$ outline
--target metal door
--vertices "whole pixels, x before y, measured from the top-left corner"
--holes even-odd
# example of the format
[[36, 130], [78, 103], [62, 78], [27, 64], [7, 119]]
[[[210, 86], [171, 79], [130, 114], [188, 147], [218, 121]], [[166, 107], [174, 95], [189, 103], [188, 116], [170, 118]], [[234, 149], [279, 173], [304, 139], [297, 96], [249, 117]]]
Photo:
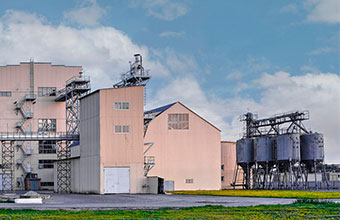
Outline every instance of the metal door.
[[170, 180], [166, 180], [165, 182], [164, 180], [164, 191], [174, 191], [174, 185], [175, 185], [174, 181]]
[[111, 193], [129, 193], [130, 191], [130, 168], [114, 167], [105, 167], [104, 170], [104, 193], [108, 194]]

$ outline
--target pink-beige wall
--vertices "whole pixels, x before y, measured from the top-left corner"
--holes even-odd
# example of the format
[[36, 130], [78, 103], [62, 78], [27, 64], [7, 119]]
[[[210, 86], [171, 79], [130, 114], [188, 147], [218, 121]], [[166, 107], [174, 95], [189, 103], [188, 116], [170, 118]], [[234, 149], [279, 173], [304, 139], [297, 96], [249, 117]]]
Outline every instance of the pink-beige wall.
[[[16, 115], [14, 109], [14, 102], [22, 100], [27, 92], [30, 92], [30, 63], [22, 63], [18, 65], [0, 66], [0, 91], [12, 91], [12, 97], [0, 97], [0, 131], [7, 131], [7, 126], [9, 131], [15, 131], [14, 127], [16, 122], [23, 118], [20, 114]], [[61, 66], [52, 65], [49, 63], [34, 63], [34, 93], [38, 95], [38, 87], [56, 87], [57, 90], [62, 89], [65, 85], [65, 81], [72, 77], [77, 76], [82, 71], [82, 67], [76, 66]], [[37, 97], [35, 105], [27, 102], [23, 108], [31, 108], [35, 117], [25, 123], [24, 128], [28, 129], [30, 123], [32, 131], [37, 131], [38, 123], [38, 119], [54, 118], [57, 119], [57, 131], [65, 131], [65, 102], [54, 102], [55, 97]]]
[[[181, 104], [177, 103], [152, 120], [149, 125], [144, 140], [145, 143], [150, 142], [154, 142], [154, 146], [147, 152], [147, 156], [155, 156], [155, 161], [156, 165], [149, 172], [148, 176], [159, 176], [165, 179], [165, 181], [175, 181], [175, 190], [217, 190], [221, 188], [221, 174], [220, 170], [221, 164], [220, 157], [221, 159], [220, 131]], [[189, 113], [189, 130], [168, 130], [168, 114], [172, 113]], [[193, 183], [186, 183], [185, 179], [193, 179]]]
[[[136, 87], [131, 87], [112, 89], [106, 89], [100, 90], [100, 165], [101, 179], [100, 192], [104, 193], [104, 178], [103, 173], [104, 167], [130, 167], [130, 193], [139, 193], [142, 191], [143, 175], [143, 133], [144, 129], [143, 118], [143, 86], [138, 86]], [[116, 134], [114, 130], [114, 125], [130, 125], [130, 133], [126, 134]], [[130, 110], [114, 110], [114, 102], [130, 102]]]
[[[51, 63], [34, 63], [34, 92], [37, 96], [35, 104], [27, 101], [23, 108], [26, 109], [31, 109], [34, 117], [26, 121], [23, 127], [25, 131], [31, 130], [33, 132], [38, 130], [38, 119], [56, 119], [57, 127], [57, 131], [65, 131], [65, 102], [54, 102], [55, 97], [38, 97], [38, 87], [56, 87], [58, 91], [65, 86], [65, 81], [72, 77], [77, 76], [82, 71], [82, 67], [78, 66], [73, 66], [51, 65]], [[12, 132], [16, 131], [15, 127], [15, 123], [21, 121], [22, 117], [20, 113], [16, 114], [14, 110], [15, 107], [14, 102], [20, 102], [24, 97], [26, 93], [30, 92], [30, 63], [26, 62], [16, 65], [0, 66], [0, 91], [8, 91], [12, 92], [12, 97], [0, 97], [0, 132]], [[29, 144], [33, 147], [33, 154], [25, 159], [25, 167], [29, 162], [34, 172], [38, 172], [42, 182], [53, 182], [53, 169], [38, 169], [38, 159], [56, 159], [56, 154], [39, 154], [37, 142], [25, 143], [25, 147]], [[24, 173], [20, 167], [15, 167], [15, 177], [19, 177]], [[18, 148], [16, 151], [15, 160], [22, 158], [24, 154]]]
[[[234, 172], [236, 165], [236, 144], [237, 143], [233, 142], [222, 141], [221, 143], [221, 177], [225, 177], [224, 178], [223, 182], [221, 179], [222, 186], [222, 190], [223, 189], [233, 188], [229, 185], [233, 182]], [[224, 169], [222, 169], [223, 165]]]

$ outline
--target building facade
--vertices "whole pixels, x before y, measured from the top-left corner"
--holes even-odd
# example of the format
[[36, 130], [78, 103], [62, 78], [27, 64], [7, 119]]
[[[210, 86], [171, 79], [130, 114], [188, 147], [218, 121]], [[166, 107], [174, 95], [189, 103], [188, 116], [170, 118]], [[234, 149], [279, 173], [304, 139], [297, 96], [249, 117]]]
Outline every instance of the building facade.
[[98, 90], [82, 98], [80, 104], [80, 146], [79, 155], [75, 152], [71, 161], [72, 181], [72, 192], [105, 194], [116, 193], [141, 193], [145, 191], [142, 184], [145, 184], [143, 158], [143, 89], [142, 85], [132, 87], [102, 89]]
[[[221, 142], [221, 183], [222, 189], [228, 189], [233, 188], [231, 185], [234, 180], [234, 176], [236, 164], [236, 142], [222, 141]], [[238, 179], [242, 180], [242, 175]]]
[[150, 176], [158, 176], [165, 179], [165, 190], [217, 190], [221, 188], [221, 153], [220, 130], [179, 102], [145, 112], [145, 130], [144, 143], [150, 143], [144, 146], [145, 151], [145, 158], [154, 158], [154, 165], [147, 175]]
[[[66, 80], [79, 75], [83, 68], [79, 66], [74, 66], [52, 65], [51, 63], [33, 62], [23, 62], [18, 65], [14, 65], [0, 66], [0, 132], [30, 133], [31, 132], [65, 132], [65, 102], [55, 102], [55, 92], [63, 88]], [[14, 143], [15, 145], [15, 152], [14, 159], [15, 163], [13, 173], [13, 187], [18, 190], [25, 189], [25, 178], [28, 176], [33, 176], [40, 179], [40, 185], [42, 189], [53, 189], [53, 169], [56, 158], [56, 145], [55, 141], [34, 141], [26, 142], [18, 141]]]

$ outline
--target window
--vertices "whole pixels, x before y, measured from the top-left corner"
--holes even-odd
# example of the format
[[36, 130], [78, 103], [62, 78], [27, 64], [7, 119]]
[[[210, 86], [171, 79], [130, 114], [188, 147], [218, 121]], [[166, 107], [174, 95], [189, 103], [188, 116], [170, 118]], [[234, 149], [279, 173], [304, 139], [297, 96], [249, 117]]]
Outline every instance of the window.
[[56, 119], [39, 119], [38, 122], [38, 132], [44, 131], [51, 132], [56, 132]]
[[10, 97], [12, 95], [10, 91], [0, 91], [0, 97]]
[[128, 125], [115, 125], [115, 133], [119, 133], [124, 134], [130, 133], [130, 126]]
[[128, 110], [129, 108], [129, 102], [115, 102], [114, 105], [114, 109], [117, 110]]
[[54, 168], [54, 160], [39, 160], [39, 169], [47, 169]]
[[221, 176], [221, 181], [224, 182], [224, 176]]
[[221, 165], [221, 170], [224, 170], [224, 165]]
[[56, 152], [56, 141], [39, 141], [39, 154], [55, 154]]
[[54, 186], [54, 182], [41, 182], [40, 185], [42, 186], [46, 186], [44, 187], [49, 186]]
[[185, 179], [185, 183], [188, 184], [193, 184], [193, 179]]
[[56, 87], [38, 87], [38, 95], [39, 97], [48, 96], [56, 96], [55, 90], [56, 92]]
[[178, 130], [189, 129], [189, 115], [187, 114], [169, 114], [168, 117], [168, 128], [169, 130], [173, 129]]

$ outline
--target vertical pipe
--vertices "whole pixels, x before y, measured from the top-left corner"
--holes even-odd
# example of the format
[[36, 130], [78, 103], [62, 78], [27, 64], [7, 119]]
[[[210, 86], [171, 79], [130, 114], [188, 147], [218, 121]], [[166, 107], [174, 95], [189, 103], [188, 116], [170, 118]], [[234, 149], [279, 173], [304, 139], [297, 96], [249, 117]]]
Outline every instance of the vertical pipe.
[[30, 95], [33, 96], [34, 92], [34, 61], [32, 58], [30, 61]]
[[268, 175], [268, 162], [266, 162], [266, 170], [264, 176], [264, 188], [267, 188], [268, 183], [267, 185], [267, 183], [268, 179], [267, 181]]
[[314, 159], [314, 167], [315, 181], [315, 188], [318, 189], [317, 182], [317, 171], [316, 166], [316, 162]]

